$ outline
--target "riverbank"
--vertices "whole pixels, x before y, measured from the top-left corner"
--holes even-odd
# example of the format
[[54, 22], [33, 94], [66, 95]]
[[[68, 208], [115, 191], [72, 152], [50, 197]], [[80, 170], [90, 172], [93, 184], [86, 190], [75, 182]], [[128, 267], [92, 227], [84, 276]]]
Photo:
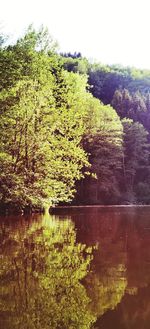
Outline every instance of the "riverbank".
[[120, 205], [119, 204], [117, 205], [58, 205], [47, 207], [28, 207], [24, 208], [12, 206], [7, 207], [6, 205], [0, 205], [0, 215], [6, 215], [17, 214], [15, 215], [22, 214], [28, 214], [37, 213], [42, 214], [59, 210], [64, 209], [69, 210], [74, 209], [93, 208], [129, 208], [146, 207], [150, 207], [150, 205], [142, 204], [127, 204], [129, 205], [124, 204]]

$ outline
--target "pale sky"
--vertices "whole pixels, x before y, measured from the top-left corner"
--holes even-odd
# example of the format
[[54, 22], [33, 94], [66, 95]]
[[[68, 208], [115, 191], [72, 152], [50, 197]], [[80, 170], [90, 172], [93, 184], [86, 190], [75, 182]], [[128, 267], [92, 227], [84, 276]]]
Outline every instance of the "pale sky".
[[50, 34], [58, 41], [60, 51], [65, 52], [72, 52], [79, 51], [88, 58], [93, 59], [105, 64], [118, 64], [134, 66], [140, 68], [146, 68], [150, 69], [150, 0], [1, 0], [0, 13], [0, 22], [1, 30], [16, 37], [22, 34], [29, 24], [33, 23], [34, 27], [37, 28], [42, 24], [49, 29]]

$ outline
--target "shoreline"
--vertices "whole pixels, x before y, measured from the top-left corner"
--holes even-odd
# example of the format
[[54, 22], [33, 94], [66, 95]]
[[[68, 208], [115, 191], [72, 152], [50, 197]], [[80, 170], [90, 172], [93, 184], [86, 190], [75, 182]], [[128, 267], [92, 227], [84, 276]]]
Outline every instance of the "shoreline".
[[119, 207], [117, 208], [122, 207], [150, 207], [150, 205], [138, 205], [133, 204], [129, 205], [84, 205], [68, 206], [70, 205], [66, 206], [53, 206], [49, 208], [52, 209], [61, 209], [68, 208], [66, 209], [71, 208], [92, 208], [90, 207], [95, 208], [112, 208], [117, 207], [115, 208]]
[[10, 208], [5, 210], [0, 209], [0, 216], [15, 215], [26, 215], [39, 214], [50, 213], [56, 210], [65, 210], [65, 209], [69, 211], [70, 210], [77, 209], [94, 208], [105, 209], [110, 208], [108, 209], [115, 208], [150, 208], [150, 205], [143, 205], [133, 204], [127, 205], [124, 204], [120, 205], [71, 205], [51, 206], [48, 208], [44, 210], [45, 209], [31, 210], [30, 208], [30, 211], [24, 211], [22, 210], [18, 211]]

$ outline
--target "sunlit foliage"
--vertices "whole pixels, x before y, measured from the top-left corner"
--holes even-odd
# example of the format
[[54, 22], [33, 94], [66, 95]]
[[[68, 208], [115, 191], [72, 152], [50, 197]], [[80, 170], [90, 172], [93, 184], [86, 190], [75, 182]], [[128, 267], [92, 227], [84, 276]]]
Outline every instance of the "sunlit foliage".
[[85, 289], [80, 281], [87, 275], [91, 258], [91, 249], [82, 244], [76, 242], [76, 235], [72, 222], [65, 220], [61, 222], [45, 217], [42, 223], [34, 222], [29, 227], [24, 223], [26, 225], [21, 226], [21, 230], [17, 229], [13, 230], [5, 227], [5, 234], [2, 234], [2, 251], [1, 272], [0, 276], [2, 287], [1, 313], [2, 323], [2, 327], [6, 329], [10, 328], [21, 329], [33, 328], [38, 329], [58, 328], [71, 329], [86, 329], [90, 328], [95, 319], [95, 317], [90, 310], [89, 305], [90, 300], [86, 293]]

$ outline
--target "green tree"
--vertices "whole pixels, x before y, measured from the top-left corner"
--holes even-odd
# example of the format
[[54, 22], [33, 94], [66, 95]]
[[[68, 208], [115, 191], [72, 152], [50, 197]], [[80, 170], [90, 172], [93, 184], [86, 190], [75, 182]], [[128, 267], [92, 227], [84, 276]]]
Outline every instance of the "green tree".
[[120, 117], [120, 118], [129, 117], [131, 111], [132, 105], [132, 97], [127, 89], [122, 89], [124, 90], [116, 90], [113, 97], [112, 101], [112, 105], [117, 112]]
[[146, 182], [149, 176], [149, 164], [150, 146], [148, 142], [148, 132], [144, 129], [143, 125], [137, 122], [134, 123], [133, 121], [125, 118], [122, 122], [124, 131], [124, 151], [123, 164], [124, 180], [124, 184], [126, 193], [126, 199], [130, 202], [136, 202], [136, 192], [135, 194], [136, 185], [140, 182]]
[[142, 94], [138, 91], [132, 95], [132, 105], [131, 109], [128, 113], [128, 116], [135, 121], [137, 121], [144, 124], [146, 118], [145, 117], [146, 112], [147, 110], [144, 98]]
[[[118, 180], [122, 164], [121, 165], [122, 153], [122, 126], [120, 120], [115, 111], [112, 107], [101, 104], [97, 101], [91, 99], [91, 103], [89, 107], [89, 111], [92, 115], [89, 121], [89, 126], [83, 138], [83, 146], [86, 151], [89, 155], [89, 161], [91, 165], [90, 171], [92, 174], [80, 182], [79, 183], [79, 187], [77, 197], [85, 203], [93, 203], [97, 204], [110, 203], [116, 203], [119, 201], [120, 195]], [[96, 177], [92, 177], [94, 173]], [[92, 107], [92, 102], [94, 106]], [[88, 119], [87, 122], [88, 125]]]
[[[45, 46], [41, 35], [37, 34], [33, 31], [28, 31], [27, 35], [22, 39], [17, 42], [16, 47], [12, 46], [11, 51], [12, 57], [6, 68], [6, 73], [11, 76], [11, 80], [6, 79], [6, 84], [3, 88], [0, 95], [1, 127], [0, 136], [1, 134], [1, 161], [1, 180], [0, 203], [6, 207], [10, 205], [22, 209], [34, 207], [40, 207], [47, 202], [50, 206], [51, 202], [70, 201], [73, 197], [75, 190], [74, 186], [76, 179], [80, 179], [83, 175], [81, 170], [84, 165], [88, 165], [87, 157], [83, 149], [80, 144], [85, 128], [86, 102], [88, 95], [86, 91], [86, 78], [77, 74], [68, 72], [63, 69], [60, 62], [60, 57], [55, 54], [47, 48], [47, 36]], [[12, 66], [14, 65], [14, 58], [19, 68], [10, 74]], [[9, 57], [9, 48], [4, 50]], [[29, 55], [29, 66], [27, 58]]]

